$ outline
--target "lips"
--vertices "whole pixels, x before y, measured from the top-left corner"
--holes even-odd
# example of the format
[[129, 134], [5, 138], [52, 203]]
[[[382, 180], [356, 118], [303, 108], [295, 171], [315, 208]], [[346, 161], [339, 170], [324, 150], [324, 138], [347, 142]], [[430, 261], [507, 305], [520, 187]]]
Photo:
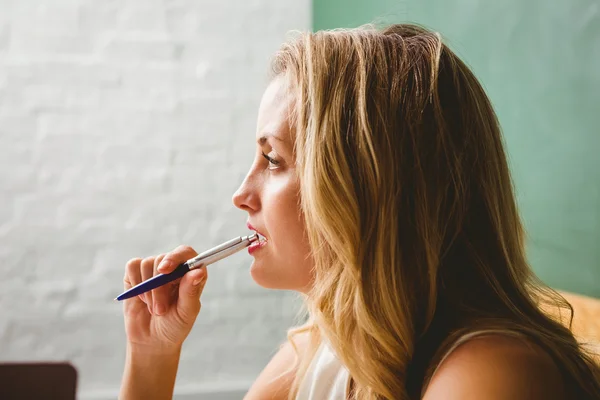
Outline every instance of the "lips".
[[247, 225], [248, 229], [255, 231], [259, 237], [259, 240], [251, 244], [248, 248], [249, 255], [250, 254], [251, 254], [267, 245], [268, 241], [266, 237], [259, 231], [255, 228], [248, 222]]
[[259, 236], [259, 241], [262, 242], [266, 242], [268, 241], [266, 237], [263, 233], [259, 231], [255, 228], [248, 222], [247, 224], [247, 228], [256, 232]]
[[254, 241], [249, 247], [248, 245], [248, 253], [251, 255], [256, 251], [266, 246], [267, 245], [267, 241], [265, 240]]

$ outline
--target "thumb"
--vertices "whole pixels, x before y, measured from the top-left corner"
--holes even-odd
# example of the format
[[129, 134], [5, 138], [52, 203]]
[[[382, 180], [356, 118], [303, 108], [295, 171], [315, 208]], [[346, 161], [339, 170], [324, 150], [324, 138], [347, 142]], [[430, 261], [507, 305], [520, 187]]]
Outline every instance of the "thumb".
[[200, 310], [200, 297], [207, 279], [207, 272], [204, 266], [203, 267], [193, 270], [184, 275], [180, 282], [177, 309], [179, 315], [187, 322], [193, 323]]

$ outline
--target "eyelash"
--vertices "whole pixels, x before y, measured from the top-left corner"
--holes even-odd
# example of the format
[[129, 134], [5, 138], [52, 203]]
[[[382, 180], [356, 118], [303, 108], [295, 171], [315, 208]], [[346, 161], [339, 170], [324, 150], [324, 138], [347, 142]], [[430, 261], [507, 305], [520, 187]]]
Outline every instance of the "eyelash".
[[[279, 165], [279, 161], [276, 160], [272, 158], [263, 152], [262, 151], [262, 155], [268, 162], [276, 167]], [[272, 165], [269, 165], [269, 169], [276, 169], [270, 166]]]

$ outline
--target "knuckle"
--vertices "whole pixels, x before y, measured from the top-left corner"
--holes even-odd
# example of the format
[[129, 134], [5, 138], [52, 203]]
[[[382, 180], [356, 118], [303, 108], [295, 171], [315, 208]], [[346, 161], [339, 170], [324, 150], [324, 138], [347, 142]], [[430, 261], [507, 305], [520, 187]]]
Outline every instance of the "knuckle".
[[148, 272], [149, 269], [153, 269], [154, 261], [154, 257], [146, 257], [148, 258], [144, 258], [141, 264], [141, 267], [142, 271], [147, 272]]
[[125, 274], [124, 279], [127, 279], [129, 275], [134, 274], [135, 274], [135, 271], [139, 271], [141, 262], [142, 260], [139, 258], [134, 258], [129, 260], [126, 264], [125, 269]]
[[190, 254], [194, 254], [196, 253], [194, 249], [191, 246], [187, 245], [179, 245], [175, 252], [181, 256], [189, 256]]
[[184, 262], [193, 257], [197, 254], [191, 246], [185, 245], [180, 245], [172, 251], [168, 253], [164, 254], [164, 256], [160, 262], [164, 262], [165, 261], [176, 265], [180, 263]]
[[184, 310], [181, 311], [181, 316], [182, 320], [189, 322], [194, 320], [196, 318], [200, 311], [200, 307], [199, 306], [195, 306], [193, 307], [189, 307]]
[[147, 257], [142, 260], [142, 264], [144, 264], [153, 263], [154, 261], [154, 256], [149, 256], [151, 257]]
[[128, 270], [133, 268], [137, 267], [142, 260], [141, 258], [133, 258], [126, 262], [126, 267]]

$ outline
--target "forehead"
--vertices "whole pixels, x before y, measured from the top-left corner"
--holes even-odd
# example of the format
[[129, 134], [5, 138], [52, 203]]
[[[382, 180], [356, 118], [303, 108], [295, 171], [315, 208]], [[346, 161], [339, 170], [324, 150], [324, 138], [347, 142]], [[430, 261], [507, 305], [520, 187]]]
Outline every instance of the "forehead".
[[271, 81], [264, 93], [262, 97], [259, 109], [257, 123], [257, 138], [267, 133], [279, 136], [283, 139], [288, 139], [291, 134], [289, 124], [290, 120], [289, 115], [293, 105], [293, 96], [288, 91], [287, 81], [284, 76], [280, 76]]

